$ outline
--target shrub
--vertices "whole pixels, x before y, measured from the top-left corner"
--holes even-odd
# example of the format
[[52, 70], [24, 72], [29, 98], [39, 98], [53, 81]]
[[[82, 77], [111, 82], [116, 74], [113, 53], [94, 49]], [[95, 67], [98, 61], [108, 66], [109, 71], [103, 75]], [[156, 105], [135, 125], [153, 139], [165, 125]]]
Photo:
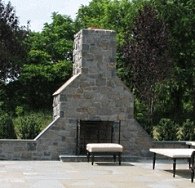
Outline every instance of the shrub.
[[22, 139], [33, 139], [40, 133], [41, 129], [41, 123], [40, 118], [39, 118], [34, 114], [30, 114], [28, 115], [20, 116], [15, 120], [17, 133], [18, 137]]
[[159, 122], [157, 126], [155, 127], [153, 131], [154, 139], [159, 140], [177, 140], [177, 133], [178, 125], [174, 123], [175, 122], [170, 119], [166, 118], [162, 118]]
[[148, 112], [147, 106], [145, 105], [136, 98], [135, 99], [134, 104], [135, 108], [134, 112], [135, 118], [140, 124], [149, 135], [152, 135], [152, 126], [150, 122], [150, 116]]
[[178, 140], [194, 140], [195, 138], [195, 131], [194, 122], [189, 119], [186, 119], [185, 123], [184, 121], [182, 125], [178, 130], [177, 135]]
[[52, 118], [50, 114], [50, 112], [32, 112], [24, 113], [23, 109], [19, 107], [16, 110], [17, 118], [15, 118], [14, 122], [16, 130], [17, 136], [18, 138], [25, 139], [33, 139], [51, 122]]
[[0, 139], [15, 139], [16, 137], [16, 135], [13, 123], [12, 118], [6, 113], [1, 112], [0, 115]]

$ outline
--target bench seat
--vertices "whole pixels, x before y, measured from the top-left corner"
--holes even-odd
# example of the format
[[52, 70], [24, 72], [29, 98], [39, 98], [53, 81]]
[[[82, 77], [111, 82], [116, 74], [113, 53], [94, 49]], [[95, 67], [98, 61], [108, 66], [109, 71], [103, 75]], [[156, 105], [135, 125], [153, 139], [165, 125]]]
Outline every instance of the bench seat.
[[177, 148], [166, 149], [168, 148], [159, 148], [161, 149], [155, 148], [151, 148], [150, 151], [151, 152], [162, 155], [166, 156], [170, 158], [178, 158], [176, 159], [180, 158], [184, 159], [185, 158], [190, 158], [193, 151], [195, 151], [195, 149], [183, 148], [179, 149], [181, 148], [175, 149]]
[[185, 148], [152, 148], [148, 150], [151, 152], [153, 152], [153, 169], [155, 168], [156, 154], [162, 155], [167, 157], [173, 159], [173, 177], [175, 177], [176, 167], [176, 160], [179, 159], [187, 159], [189, 163], [189, 167], [191, 170], [191, 180], [193, 183], [194, 173], [194, 163], [195, 149]]
[[116, 155], [118, 155], [119, 165], [121, 164], [121, 155], [123, 151], [123, 146], [119, 144], [113, 143], [90, 143], [86, 145], [87, 157], [89, 163], [89, 159], [91, 155], [92, 159], [92, 166], [94, 162], [94, 158], [96, 154], [113, 155], [115, 161], [116, 159]]

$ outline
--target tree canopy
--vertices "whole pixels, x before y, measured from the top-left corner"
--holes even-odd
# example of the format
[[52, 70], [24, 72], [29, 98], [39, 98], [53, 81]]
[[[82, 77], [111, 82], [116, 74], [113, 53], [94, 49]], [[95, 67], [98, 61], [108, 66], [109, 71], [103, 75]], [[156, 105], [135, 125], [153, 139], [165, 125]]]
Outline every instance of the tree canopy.
[[[45, 23], [44, 27], [42, 32], [31, 32], [26, 43], [28, 44], [28, 48], [27, 59], [23, 65], [21, 73], [17, 81], [13, 84], [13, 88], [9, 87], [13, 90], [15, 86], [18, 93], [17, 93], [16, 97], [20, 105], [24, 105], [29, 107], [33, 109], [46, 109], [52, 107], [52, 94], [71, 76], [72, 70], [71, 54], [73, 43], [74, 25], [72, 20], [67, 16], [63, 16], [53, 12], [52, 17], [52, 24]], [[13, 97], [8, 97], [12, 102]], [[20, 100], [18, 99], [18, 95], [20, 96]]]
[[135, 19], [132, 30], [128, 30], [125, 35], [126, 41], [123, 47], [123, 52], [124, 62], [127, 70], [129, 70], [127, 79], [129, 80], [128, 85], [134, 89], [136, 96], [137, 96], [147, 102], [151, 100], [152, 96], [154, 96], [155, 84], [165, 79], [168, 75], [172, 66], [169, 51], [169, 38], [168, 29], [165, 22], [159, 18], [158, 19], [158, 14], [154, 8], [150, 5], [145, 5], [142, 10], [141, 8], [138, 13]]
[[1, 82], [5, 82], [9, 80], [15, 80], [19, 75], [22, 62], [24, 59], [26, 55], [25, 44], [25, 39], [27, 35], [27, 32], [25, 28], [19, 26], [19, 22], [17, 16], [16, 16], [14, 8], [12, 7], [10, 1], [9, 3], [5, 5], [2, 0], [0, 0], [0, 80]]
[[[30, 34], [29, 40], [30, 52], [29, 52], [31, 57], [29, 59], [34, 60], [32, 56], [34, 54], [35, 56], [39, 55], [38, 56], [42, 55], [50, 59], [50, 61], [55, 63], [60, 60], [69, 60], [69, 56], [72, 51], [74, 35], [75, 33], [75, 29], [73, 20], [68, 16], [64, 16], [54, 12], [52, 15], [52, 23], [45, 23], [42, 32], [39, 33], [35, 32]], [[38, 62], [36, 63], [40, 63], [42, 62]]]

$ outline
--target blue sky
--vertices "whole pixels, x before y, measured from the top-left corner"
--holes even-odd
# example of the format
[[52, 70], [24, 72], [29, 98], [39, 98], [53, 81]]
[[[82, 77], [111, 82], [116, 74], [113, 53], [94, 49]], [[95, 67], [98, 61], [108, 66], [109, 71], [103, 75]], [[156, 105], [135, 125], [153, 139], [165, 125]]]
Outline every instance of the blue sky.
[[91, 0], [3, 0], [3, 2], [7, 4], [10, 1], [12, 5], [15, 9], [16, 10], [16, 14], [19, 18], [20, 24], [26, 26], [27, 21], [30, 20], [30, 29], [33, 31], [41, 31], [43, 27], [43, 24], [47, 22], [49, 23], [51, 22], [51, 18], [52, 12], [57, 12], [63, 15], [68, 15], [72, 17], [73, 19], [76, 17], [76, 13], [80, 6], [83, 5], [88, 5]]

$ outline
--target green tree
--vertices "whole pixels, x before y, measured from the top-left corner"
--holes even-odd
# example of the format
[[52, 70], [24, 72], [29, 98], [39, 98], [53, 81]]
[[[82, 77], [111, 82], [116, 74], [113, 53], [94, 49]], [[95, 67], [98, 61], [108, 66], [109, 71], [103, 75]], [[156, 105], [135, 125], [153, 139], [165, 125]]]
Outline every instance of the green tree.
[[111, 29], [116, 31], [117, 32], [117, 36], [118, 44], [122, 44], [125, 41], [124, 36], [127, 30], [127, 28], [130, 28], [137, 11], [142, 5], [144, 1], [144, 0], [131, 1], [129, 0], [93, 0], [88, 4], [90, 5], [85, 6], [83, 5], [78, 11], [75, 23], [77, 31], [83, 28], [87, 28], [89, 27], [96, 28]]
[[135, 19], [132, 30], [128, 30], [126, 33], [126, 41], [123, 47], [123, 55], [126, 65], [130, 71], [128, 74], [130, 82], [130, 86], [135, 90], [137, 96], [142, 99], [148, 103], [150, 103], [152, 96], [154, 96], [154, 88], [156, 83], [164, 79], [170, 71], [171, 63], [169, 52], [169, 36], [168, 31], [166, 25], [162, 20], [158, 18], [158, 14], [154, 8], [150, 5], [145, 5], [139, 12]]
[[153, 123], [153, 116], [156, 99], [156, 87], [157, 83], [161, 82], [166, 79], [171, 71], [172, 65], [169, 52], [169, 36], [166, 24], [162, 19], [158, 18], [158, 14], [156, 10], [149, 4], [145, 4], [143, 8], [139, 10], [138, 14], [135, 19], [134, 25], [132, 30], [127, 30], [126, 41], [123, 48], [123, 55], [125, 63], [127, 73], [126, 74], [126, 80], [130, 80], [128, 84], [134, 92], [138, 99], [142, 101], [146, 105], [150, 122], [149, 122], [151, 127]]
[[12, 82], [7, 85], [5, 91], [2, 95], [4, 96], [4, 100], [7, 111], [15, 112], [15, 108], [18, 106], [22, 106], [26, 110], [30, 110], [30, 111], [34, 110], [51, 109], [52, 105], [53, 98], [52, 94], [68, 79], [70, 78], [72, 71], [72, 63], [67, 61], [61, 61], [57, 63], [40, 64], [36, 65], [32, 64], [28, 64], [23, 66], [20, 76], [17, 81]]
[[[75, 28], [73, 20], [69, 17], [68, 16], [64, 16], [54, 12], [52, 15], [52, 23], [45, 23], [44, 26], [43, 31], [39, 33], [31, 33], [30, 38], [29, 36], [28, 42], [30, 46], [30, 54], [29, 61], [30, 63], [34, 63], [33, 51], [34, 53], [36, 50], [38, 54], [41, 55], [41, 52], [49, 58], [47, 60], [55, 63], [59, 61], [67, 59], [68, 61], [69, 59], [69, 55], [72, 51], [73, 45], [74, 36], [75, 32]], [[43, 63], [39, 61], [35, 63]], [[37, 54], [34, 54], [35, 55], [37, 56]]]
[[172, 37], [171, 46], [170, 52], [175, 64], [174, 72], [172, 78], [169, 82], [169, 96], [171, 99], [171, 106], [170, 113], [174, 121], [182, 123], [183, 119], [190, 118], [195, 119], [195, 57], [195, 42], [194, 38], [195, 34], [194, 26], [195, 22], [195, 15], [194, 13], [195, 1], [191, 0], [179, 0], [181, 1], [173, 0], [153, 0], [153, 3], [162, 19], [167, 23]]
[[66, 80], [70, 78], [72, 71], [71, 53], [73, 44], [74, 25], [72, 20], [68, 17], [53, 12], [52, 19], [53, 19], [51, 24], [46, 23], [42, 32], [34, 32], [30, 33], [28, 38], [26, 42], [28, 45], [28, 52], [27, 57], [17, 81], [8, 84], [6, 88], [6, 99], [8, 108], [13, 112], [17, 106], [22, 106], [26, 109], [36, 110], [43, 109], [51, 108], [53, 99], [52, 95], [54, 91], [60, 87]]
[[[58, 61], [60, 62], [41, 65], [43, 64], [33, 65], [35, 64], [25, 65], [23, 68], [19, 81], [22, 89], [20, 90], [22, 97], [23, 95], [22, 101], [23, 99], [22, 103], [26, 104], [31, 107], [31, 109], [51, 108], [52, 104], [53, 97], [52, 95], [64, 82], [70, 78], [72, 71], [72, 63], [67, 61]], [[25, 88], [25, 92], [23, 94], [23, 92]]]
[[25, 49], [25, 44], [24, 39], [26, 38], [27, 32], [24, 27], [19, 27], [18, 23], [18, 19], [15, 13], [15, 11], [10, 2], [9, 3], [5, 5], [2, 0], [0, 0], [0, 82], [6, 82], [10, 80], [16, 80], [19, 75], [20, 69], [24, 60], [26, 54]]

